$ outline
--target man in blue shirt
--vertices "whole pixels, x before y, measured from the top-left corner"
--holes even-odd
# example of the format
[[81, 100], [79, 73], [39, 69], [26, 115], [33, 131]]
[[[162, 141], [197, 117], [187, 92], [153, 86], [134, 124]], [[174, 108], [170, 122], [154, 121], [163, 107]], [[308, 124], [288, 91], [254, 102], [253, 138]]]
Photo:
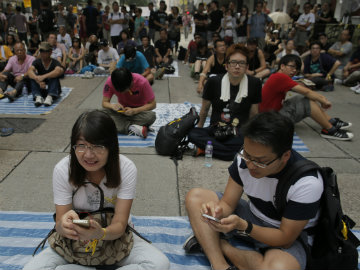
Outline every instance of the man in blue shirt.
[[154, 81], [154, 77], [152, 73], [151, 74], [151, 69], [145, 57], [141, 52], [137, 51], [135, 47], [131, 45], [127, 45], [124, 49], [124, 53], [121, 57], [116, 66], [116, 68], [119, 68], [123, 67], [127, 68], [131, 72], [140, 74], [148, 80], [151, 85]]

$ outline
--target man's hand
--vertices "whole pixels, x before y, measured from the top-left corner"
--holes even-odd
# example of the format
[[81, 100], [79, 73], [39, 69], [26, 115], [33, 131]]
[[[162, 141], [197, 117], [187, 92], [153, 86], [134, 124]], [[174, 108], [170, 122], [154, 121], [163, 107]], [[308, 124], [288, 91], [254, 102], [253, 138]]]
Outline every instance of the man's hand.
[[17, 76], [16, 76], [14, 80], [16, 83], [19, 82], [23, 80], [23, 76], [21, 75]]
[[117, 104], [111, 104], [112, 110], [116, 111], [116, 112], [120, 110], [124, 110], [124, 107], [119, 103], [115, 103]]
[[[218, 203], [211, 201], [203, 204], [202, 205], [201, 210], [201, 214], [206, 214], [214, 217], [220, 219], [223, 217], [223, 210], [221, 206]], [[209, 220], [205, 218], [201, 218], [205, 221]]]
[[197, 92], [198, 94], [202, 94], [203, 92], [203, 87], [202, 83], [199, 83], [197, 88]]
[[4, 82], [7, 78], [7, 76], [3, 74], [0, 74], [0, 81]]
[[40, 88], [42, 89], [46, 89], [46, 83], [42, 81], [42, 82], [39, 83]]
[[137, 108], [135, 108], [125, 107], [124, 110], [125, 111], [124, 114], [128, 116], [130, 116], [138, 114], [138, 112]]
[[220, 223], [210, 220], [208, 222], [210, 227], [214, 230], [219, 232], [228, 233], [232, 231], [237, 229], [240, 230], [245, 230], [247, 226], [247, 221], [234, 214], [220, 220]]

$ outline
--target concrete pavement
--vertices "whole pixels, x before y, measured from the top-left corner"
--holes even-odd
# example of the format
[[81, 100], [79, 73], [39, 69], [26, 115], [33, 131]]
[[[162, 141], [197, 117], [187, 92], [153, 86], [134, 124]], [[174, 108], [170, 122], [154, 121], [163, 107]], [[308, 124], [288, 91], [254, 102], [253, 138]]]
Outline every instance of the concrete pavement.
[[[95, 78], [87, 80], [73, 77], [68, 77], [62, 80], [62, 85], [74, 88], [68, 97], [51, 113], [47, 115], [1, 115], [0, 117], [13, 117], [40, 118], [46, 121], [30, 133], [16, 133], [8, 137], [0, 137], [0, 210], [45, 211], [55, 211], [52, 199], [52, 171], [55, 165], [60, 159], [68, 154], [69, 149], [71, 128], [79, 114], [90, 109], [101, 108], [102, 88], [106, 78]], [[185, 215], [184, 200], [186, 192], [193, 187], [203, 187], [223, 191], [228, 177], [227, 169], [229, 162], [214, 160], [213, 168], [206, 168], [203, 164], [203, 158], [194, 158], [190, 156], [186, 156], [175, 166], [174, 162], [167, 157], [157, 155], [154, 148], [124, 148], [120, 146], [120, 151], [134, 161], [138, 169], [137, 193], [132, 210], [133, 215], [151, 215], [170, 216]], [[323, 166], [331, 166], [337, 171], [344, 211], [356, 221], [360, 227], [359, 177], [360, 171], [360, 120], [359, 115], [360, 95], [356, 95], [345, 87], [336, 85], [336, 91], [329, 93], [323, 93], [333, 104], [333, 108], [328, 113], [332, 115], [353, 123], [352, 131], [356, 137], [350, 142], [332, 141], [324, 139], [319, 135], [320, 129], [311, 119], [299, 123], [296, 127], [297, 133], [311, 151], [303, 155]], [[189, 76], [189, 68], [179, 62], [180, 78], [167, 78], [156, 82], [153, 87], [158, 103], [181, 103], [188, 101], [195, 103], [201, 103], [201, 98], [195, 93], [196, 85]]]

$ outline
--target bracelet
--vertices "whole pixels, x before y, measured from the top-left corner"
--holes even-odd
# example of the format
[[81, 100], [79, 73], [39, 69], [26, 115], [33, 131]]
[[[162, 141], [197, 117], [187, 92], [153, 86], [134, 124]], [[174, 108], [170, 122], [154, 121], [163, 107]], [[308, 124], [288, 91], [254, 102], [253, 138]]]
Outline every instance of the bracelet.
[[206, 74], [204, 73], [200, 73], [200, 76], [205, 77], [206, 77]]
[[106, 228], [102, 228], [103, 232], [104, 232], [103, 236], [99, 239], [99, 241], [104, 239], [106, 236]]

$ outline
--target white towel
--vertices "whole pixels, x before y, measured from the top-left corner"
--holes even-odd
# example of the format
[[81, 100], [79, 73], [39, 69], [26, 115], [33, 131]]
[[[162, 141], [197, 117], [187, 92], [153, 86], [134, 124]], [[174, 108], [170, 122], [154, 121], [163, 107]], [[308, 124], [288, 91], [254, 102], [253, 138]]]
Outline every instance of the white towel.
[[[220, 100], [226, 102], [230, 100], [230, 82], [228, 73], [226, 73], [223, 77], [221, 83], [221, 93]], [[240, 83], [239, 86], [239, 90], [236, 96], [235, 101], [237, 103], [241, 103], [242, 99], [242, 98], [246, 98], [248, 95], [248, 79], [246, 74], [244, 74], [243, 78]]]

